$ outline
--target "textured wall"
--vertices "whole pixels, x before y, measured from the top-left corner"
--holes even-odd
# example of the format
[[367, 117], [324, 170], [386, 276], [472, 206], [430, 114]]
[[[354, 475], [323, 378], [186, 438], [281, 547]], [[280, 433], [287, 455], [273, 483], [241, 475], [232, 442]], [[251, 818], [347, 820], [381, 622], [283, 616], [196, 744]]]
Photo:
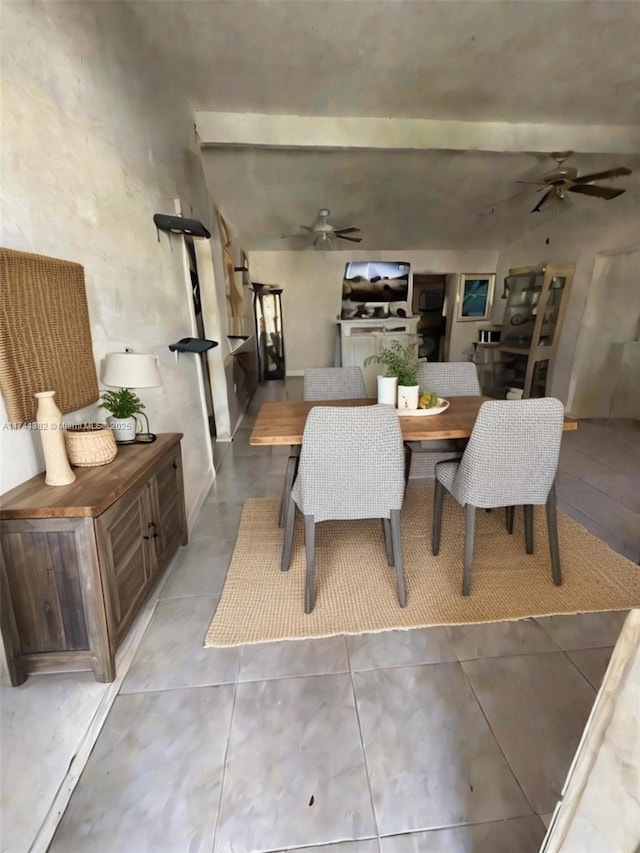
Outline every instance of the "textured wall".
[[[98, 367], [105, 352], [130, 348], [159, 354], [163, 387], [139, 391], [154, 431], [184, 431], [183, 449], [188, 510], [195, 506], [211, 472], [194, 358], [183, 356], [177, 364], [166, 344], [192, 333], [181, 239], [162, 234], [158, 243], [152, 217], [155, 212], [174, 212], [174, 199], [180, 198], [184, 213], [209, 223], [208, 203], [190, 107], [171, 79], [163, 78], [163, 66], [145, 44], [145, 38], [122, 2], [78, 3], [3, 3], [2, 72], [3, 83], [2, 244], [9, 247], [69, 259], [84, 265], [95, 354]], [[2, 432], [2, 492], [43, 469], [37, 432]], [[72, 420], [96, 419], [96, 409], [76, 413]]]
[[575, 417], [640, 417], [640, 365], [637, 354], [640, 348], [640, 247], [633, 251], [601, 256], [596, 261], [578, 337], [569, 396], [572, 412]]

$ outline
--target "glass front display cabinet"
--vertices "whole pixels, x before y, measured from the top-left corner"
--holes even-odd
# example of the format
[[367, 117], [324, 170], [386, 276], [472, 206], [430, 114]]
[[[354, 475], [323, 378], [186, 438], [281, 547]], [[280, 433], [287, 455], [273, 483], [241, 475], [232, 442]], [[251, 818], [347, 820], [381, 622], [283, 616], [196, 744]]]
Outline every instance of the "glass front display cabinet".
[[501, 359], [495, 381], [496, 389], [502, 397], [509, 388], [522, 389], [523, 398], [547, 396], [547, 387], [565, 313], [575, 264], [547, 265], [542, 270], [508, 275], [505, 279], [506, 302], [500, 346]]

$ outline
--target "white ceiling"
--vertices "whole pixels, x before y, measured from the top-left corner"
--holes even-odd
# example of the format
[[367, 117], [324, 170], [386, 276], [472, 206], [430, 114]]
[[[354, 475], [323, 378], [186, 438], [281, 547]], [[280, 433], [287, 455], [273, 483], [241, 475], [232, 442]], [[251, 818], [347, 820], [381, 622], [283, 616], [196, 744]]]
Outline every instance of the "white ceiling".
[[[356, 225], [362, 229], [360, 249], [498, 248], [549, 216], [569, 216], [588, 207], [605, 215], [616, 204], [640, 212], [640, 2], [569, 0], [188, 0], [143, 0], [130, 3], [145, 37], [153, 43], [161, 61], [181, 82], [197, 117], [208, 186], [223, 215], [238, 230], [247, 249], [304, 249], [310, 242], [303, 238], [280, 239], [313, 222], [319, 207], [329, 207], [333, 226]], [[627, 164], [635, 174], [610, 182], [629, 191], [611, 202], [570, 193], [571, 209], [561, 202], [542, 214], [528, 214], [539, 198], [534, 187], [516, 184], [515, 180], [533, 180], [553, 167], [550, 150], [574, 149], [570, 162], [582, 174]], [[379, 122], [346, 122], [344, 117], [378, 117]], [[337, 248], [352, 251], [356, 244], [338, 240]], [[337, 117], [323, 122], [301, 117]]]

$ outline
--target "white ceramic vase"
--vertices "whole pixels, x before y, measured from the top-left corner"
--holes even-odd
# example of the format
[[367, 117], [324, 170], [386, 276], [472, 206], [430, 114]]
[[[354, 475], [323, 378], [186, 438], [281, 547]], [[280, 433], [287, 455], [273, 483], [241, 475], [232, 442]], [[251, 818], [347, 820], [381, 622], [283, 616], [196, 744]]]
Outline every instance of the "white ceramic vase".
[[54, 400], [55, 391], [45, 391], [34, 393], [38, 403], [36, 417], [36, 421], [42, 444], [45, 462], [45, 484], [53, 486], [60, 486], [67, 485], [75, 481], [76, 477], [69, 463], [66, 451], [63, 428], [62, 415]]
[[112, 416], [107, 416], [107, 422], [113, 431], [117, 444], [129, 443], [135, 441], [136, 429], [136, 422], [134, 417], [124, 418], [119, 418]]
[[395, 408], [397, 400], [397, 377], [389, 377], [381, 375], [378, 375], [377, 380], [377, 402], [379, 403], [393, 405]]
[[397, 407], [398, 409], [417, 410], [419, 398], [419, 385], [411, 386], [404, 386], [398, 385], [398, 396]]

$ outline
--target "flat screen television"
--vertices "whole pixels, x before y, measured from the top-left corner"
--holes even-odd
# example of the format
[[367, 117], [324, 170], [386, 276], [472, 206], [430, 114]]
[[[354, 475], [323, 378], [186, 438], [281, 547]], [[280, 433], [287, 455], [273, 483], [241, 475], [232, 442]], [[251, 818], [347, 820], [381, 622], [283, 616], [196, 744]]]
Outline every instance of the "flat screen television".
[[342, 302], [341, 319], [350, 319], [395, 316], [411, 316], [411, 271], [409, 263], [402, 261], [355, 261], [346, 263], [342, 287]]

